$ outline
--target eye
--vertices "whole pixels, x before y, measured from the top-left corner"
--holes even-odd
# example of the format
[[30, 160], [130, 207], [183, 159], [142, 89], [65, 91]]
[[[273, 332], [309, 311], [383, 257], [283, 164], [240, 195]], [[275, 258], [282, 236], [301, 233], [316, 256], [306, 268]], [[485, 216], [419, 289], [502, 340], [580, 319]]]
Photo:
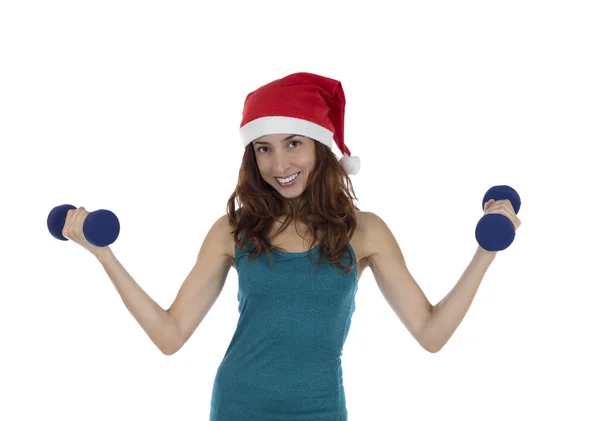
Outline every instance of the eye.
[[[256, 148], [256, 152], [260, 153], [264, 153], [262, 151], [262, 149], [267, 148], [268, 150], [268, 147], [264, 146], [260, 146]], [[288, 143], [288, 146], [294, 143], [297, 143], [298, 145], [298, 146], [302, 144], [302, 142], [297, 140], [293, 140]]]

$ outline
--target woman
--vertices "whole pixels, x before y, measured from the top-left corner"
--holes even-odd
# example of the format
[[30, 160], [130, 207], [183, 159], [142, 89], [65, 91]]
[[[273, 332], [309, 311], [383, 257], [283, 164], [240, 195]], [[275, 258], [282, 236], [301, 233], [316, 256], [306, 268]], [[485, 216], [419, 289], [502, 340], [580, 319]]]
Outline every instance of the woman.
[[[309, 73], [295, 73], [261, 87], [246, 97], [240, 131], [245, 150], [237, 186], [228, 203], [227, 212], [214, 223], [203, 242], [195, 265], [183, 283], [171, 307], [165, 311], [145, 293], [120, 264], [109, 247], [96, 248], [87, 242], [81, 232], [87, 211], [83, 208], [69, 212], [63, 234], [90, 250], [101, 262], [129, 310], [159, 349], [167, 355], [173, 354], [185, 344], [219, 296], [231, 266], [236, 267], [239, 279], [239, 322], [214, 380], [210, 417], [211, 421], [248, 420], [347, 420], [347, 413], [340, 356], [349, 330], [359, 278], [366, 267], [370, 267], [384, 297], [415, 339], [429, 352], [439, 352], [461, 322], [487, 269], [496, 255], [479, 247], [473, 260], [453, 290], [436, 307], [430, 303], [407, 269], [401, 250], [386, 224], [374, 213], [360, 211], [353, 203], [354, 194], [349, 174], [358, 174], [360, 161], [350, 154], [343, 137], [345, 97], [340, 81]], [[485, 204], [485, 213], [503, 213], [519, 227], [520, 223], [508, 200]], [[342, 153], [342, 159], [338, 161], [331, 149], [334, 141]]]

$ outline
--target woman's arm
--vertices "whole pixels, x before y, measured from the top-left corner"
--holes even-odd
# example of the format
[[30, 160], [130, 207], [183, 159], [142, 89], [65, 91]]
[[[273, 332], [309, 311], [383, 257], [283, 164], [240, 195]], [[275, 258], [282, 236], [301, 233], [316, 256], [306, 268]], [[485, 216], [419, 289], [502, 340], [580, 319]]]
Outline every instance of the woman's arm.
[[174, 319], [167, 311], [159, 306], [140, 286], [132, 277], [118, 260], [109, 247], [103, 247], [96, 253], [96, 257], [103, 267], [108, 275], [128, 310], [144, 330], [155, 345], [165, 354], [169, 355], [178, 342], [178, 335]]
[[217, 220], [208, 233], [202, 245], [193, 268], [182, 284], [172, 306], [167, 310], [162, 308], [141, 288], [116, 258], [109, 247], [103, 247], [94, 254], [103, 266], [127, 308], [155, 345], [166, 355], [172, 355], [182, 347], [199, 325], [217, 299], [223, 287], [232, 262], [228, 255], [230, 244], [229, 226], [225, 215]]
[[434, 306], [428, 300], [421, 289], [408, 270], [403, 254], [395, 238], [383, 220], [373, 213], [366, 212], [365, 222], [367, 235], [365, 239], [369, 265], [376, 281], [385, 299], [412, 335], [424, 349], [433, 353], [438, 352], [448, 341], [464, 318], [485, 273], [496, 254], [478, 248], [474, 258], [456, 285], [444, 299]]

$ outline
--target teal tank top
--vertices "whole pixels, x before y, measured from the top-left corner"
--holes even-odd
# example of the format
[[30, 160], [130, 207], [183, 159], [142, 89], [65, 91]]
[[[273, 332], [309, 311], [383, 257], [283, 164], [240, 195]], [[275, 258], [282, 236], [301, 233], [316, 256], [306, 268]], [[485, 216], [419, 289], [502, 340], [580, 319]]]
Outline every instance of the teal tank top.
[[[294, 252], [272, 251], [272, 266], [266, 251], [257, 259], [249, 260], [249, 250], [234, 248], [238, 275], [238, 304], [239, 317], [236, 329], [214, 379], [211, 401], [210, 421], [347, 421], [348, 414], [346, 406], [341, 358], [355, 308], [355, 297], [358, 287], [358, 277], [356, 256], [349, 242], [348, 246], [355, 266], [349, 273], [326, 261], [314, 266], [319, 259], [320, 244], [307, 252]], [[342, 263], [348, 267], [350, 260], [347, 252]], [[310, 252], [312, 256], [312, 262], [307, 258]]]

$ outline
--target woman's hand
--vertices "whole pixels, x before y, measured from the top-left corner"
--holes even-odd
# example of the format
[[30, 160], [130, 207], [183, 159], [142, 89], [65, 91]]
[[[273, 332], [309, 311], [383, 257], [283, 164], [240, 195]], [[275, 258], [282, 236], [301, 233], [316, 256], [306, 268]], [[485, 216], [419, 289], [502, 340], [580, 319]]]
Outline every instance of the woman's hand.
[[515, 226], [515, 230], [519, 228], [521, 224], [520, 220], [517, 216], [515, 212], [511, 202], [507, 199], [503, 200], [497, 200], [491, 199], [484, 205], [484, 215], [491, 214], [501, 214], [505, 216], [511, 220]]
[[98, 251], [105, 247], [97, 247], [88, 242], [83, 233], [83, 223], [89, 213], [83, 206], [77, 209], [68, 211], [64, 226], [62, 231], [62, 235], [78, 244], [86, 249], [96, 256]]

